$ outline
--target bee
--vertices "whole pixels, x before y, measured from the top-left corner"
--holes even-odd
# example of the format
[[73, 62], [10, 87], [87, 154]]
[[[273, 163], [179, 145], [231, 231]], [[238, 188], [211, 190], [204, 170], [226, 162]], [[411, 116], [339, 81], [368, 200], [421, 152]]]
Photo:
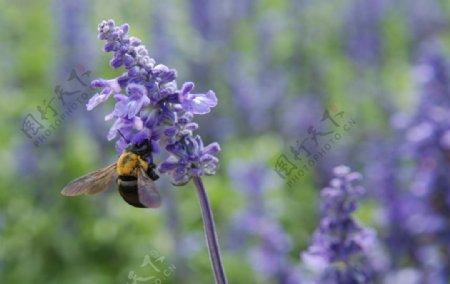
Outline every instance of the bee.
[[160, 177], [154, 171], [156, 167], [153, 163], [147, 163], [146, 160], [151, 154], [152, 150], [152, 146], [148, 140], [144, 140], [141, 144], [133, 144], [129, 143], [126, 149], [120, 156], [117, 162], [96, 171], [87, 174], [74, 180], [65, 186], [61, 192], [64, 196], [75, 196], [83, 194], [93, 195], [105, 190], [115, 177], [118, 185], [118, 190], [123, 199], [129, 204], [135, 207], [142, 208], [159, 208], [162, 200], [154, 182]]

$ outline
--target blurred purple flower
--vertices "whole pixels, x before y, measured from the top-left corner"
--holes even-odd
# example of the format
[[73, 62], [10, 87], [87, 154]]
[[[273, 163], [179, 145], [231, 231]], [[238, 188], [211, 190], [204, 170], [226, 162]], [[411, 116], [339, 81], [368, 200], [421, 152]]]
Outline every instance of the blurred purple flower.
[[269, 218], [263, 216], [255, 217], [256, 217], [253, 221], [249, 230], [251, 234], [259, 240], [258, 245], [251, 247], [248, 253], [248, 259], [256, 273], [264, 279], [283, 279], [290, 270], [291, 269], [286, 256], [292, 248], [291, 239], [281, 227], [275, 222]]
[[[379, 211], [378, 218], [385, 230], [383, 230], [383, 237], [390, 256], [393, 268], [396, 269], [400, 263], [404, 253], [414, 246], [414, 242], [405, 226], [404, 220], [408, 216], [409, 210], [413, 209], [415, 205], [411, 199], [401, 188], [402, 180], [405, 180], [405, 174], [400, 171], [401, 158], [404, 153], [401, 147], [394, 147], [394, 145], [401, 145], [400, 139], [395, 139], [389, 140], [383, 137], [383, 139], [376, 140], [372, 139], [368, 148], [369, 155], [366, 157], [365, 176], [372, 191], [375, 197], [381, 202], [382, 206]], [[378, 157], [385, 157], [379, 160]]]
[[[450, 128], [450, 75], [447, 62], [437, 51], [427, 52], [422, 63], [414, 69], [423, 71], [417, 73], [422, 90], [422, 97], [418, 105], [417, 114], [406, 131], [407, 144], [410, 156], [416, 163], [411, 192], [423, 205], [422, 217], [429, 216], [435, 225], [429, 228], [428, 233], [435, 233], [447, 239], [450, 237], [450, 224], [447, 217], [450, 212], [450, 178], [448, 174], [450, 170], [450, 158], [448, 146], [446, 142]], [[424, 75], [424, 70], [428, 70], [428, 75]]]
[[274, 177], [270, 176], [274, 173], [261, 161], [249, 162], [234, 161], [230, 167], [230, 173], [236, 188], [240, 193], [244, 193], [247, 199], [247, 204], [246, 208], [238, 212], [233, 219], [230, 237], [230, 244], [235, 251], [243, 252], [243, 245], [248, 243], [253, 238], [256, 242], [247, 250], [247, 258], [253, 269], [262, 279], [269, 279], [277, 281], [279, 283], [296, 284], [301, 283], [299, 280], [299, 272], [296, 267], [289, 262], [287, 255], [292, 249], [292, 245], [291, 238], [266, 210], [266, 205], [264, 202], [264, 194], [271, 185], [271, 180], [278, 180]]
[[439, 1], [433, 0], [408, 0], [410, 1], [398, 2], [402, 7], [401, 7], [405, 12], [406, 19], [408, 22], [411, 32], [412, 40], [418, 42], [424, 39], [429, 38], [438, 33], [446, 29], [448, 24], [442, 5], [444, 4]]
[[61, 56], [64, 60], [59, 61], [61, 74], [64, 74], [76, 66], [88, 66], [92, 59], [93, 45], [89, 38], [89, 30], [87, 25], [85, 25], [86, 20], [89, 18], [91, 10], [89, 6], [89, 2], [85, 0], [74, 2], [59, 0], [54, 2], [54, 14], [56, 15], [59, 43]]
[[354, 61], [356, 63], [360, 65], [374, 65], [379, 64], [382, 54], [382, 22], [383, 12], [385, 4], [383, 0], [354, 0], [347, 15], [345, 27], [343, 30], [347, 39], [347, 47], [349, 55]]
[[373, 231], [363, 227], [356, 222], [352, 216], [357, 207], [357, 202], [363, 193], [363, 188], [358, 186], [354, 186], [353, 183], [361, 178], [360, 173], [350, 172], [349, 168], [345, 166], [340, 166], [335, 168], [334, 172], [336, 177], [330, 182], [330, 186], [322, 190], [321, 197], [321, 207], [323, 214], [319, 228], [315, 231], [311, 245], [308, 250], [302, 254], [302, 259], [306, 265], [316, 270], [319, 274], [319, 283], [373, 283], [373, 273], [368, 261], [366, 254], [367, 250], [373, 243], [375, 235]]

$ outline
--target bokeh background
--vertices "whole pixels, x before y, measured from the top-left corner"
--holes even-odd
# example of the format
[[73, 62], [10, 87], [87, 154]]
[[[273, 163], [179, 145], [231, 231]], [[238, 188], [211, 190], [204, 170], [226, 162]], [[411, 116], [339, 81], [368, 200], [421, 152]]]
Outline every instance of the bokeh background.
[[[198, 91], [215, 90], [220, 103], [211, 113], [198, 119], [204, 142], [219, 142], [222, 148], [220, 173], [204, 179], [214, 212], [229, 283], [290, 283], [300, 283], [309, 273], [300, 259], [300, 253], [307, 249], [319, 219], [319, 192], [332, 178], [332, 168], [342, 163], [361, 173], [366, 193], [356, 214], [359, 221], [377, 231], [378, 247], [371, 252], [378, 283], [449, 283], [450, 251], [449, 114], [450, 108], [449, 54], [450, 48], [450, 2], [445, 0], [273, 0], [253, 1], [249, 0], [85, 1], [2, 1], [0, 5], [1, 126], [0, 131], [0, 283], [213, 283], [198, 201], [192, 184], [175, 189], [164, 176], [157, 183], [165, 199], [160, 210], [139, 210], [124, 203], [114, 186], [98, 196], [71, 198], [60, 196], [60, 190], [70, 180], [115, 161], [114, 144], [105, 140], [110, 123], [102, 119], [113, 108], [112, 101], [91, 112], [86, 112], [81, 93], [91, 91], [81, 84], [98, 77], [113, 78], [122, 72], [108, 67], [110, 55], [102, 52], [103, 43], [97, 39], [97, 25], [101, 20], [113, 18], [118, 25], [125, 22], [131, 25], [130, 34], [141, 38], [156, 61], [178, 70], [178, 82], [193, 81]], [[320, 119], [327, 109], [331, 114], [344, 113], [337, 121], [354, 120], [355, 126], [300, 178], [282, 177], [275, 171], [277, 160], [283, 155], [299, 168], [306, 159], [296, 160], [291, 148], [308, 136], [311, 125], [323, 132], [337, 129]], [[24, 132], [22, 123], [31, 116], [46, 128], [57, 125], [37, 143]], [[58, 86], [66, 91], [81, 91], [65, 97], [65, 106], [58, 97]], [[55, 118], [66, 112], [68, 118], [58, 123]], [[74, 80], [73, 73], [83, 74], [81, 82]], [[71, 103], [78, 106], [68, 114]]]

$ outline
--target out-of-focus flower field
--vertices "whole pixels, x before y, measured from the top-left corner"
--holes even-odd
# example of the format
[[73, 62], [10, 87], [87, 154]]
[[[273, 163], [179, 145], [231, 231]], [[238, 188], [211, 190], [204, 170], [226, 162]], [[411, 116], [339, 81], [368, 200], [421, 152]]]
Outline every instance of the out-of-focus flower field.
[[[160, 209], [137, 209], [126, 204], [119, 195], [115, 184], [99, 195], [68, 198], [59, 193], [70, 180], [117, 161], [114, 143], [106, 138], [112, 122], [103, 119], [115, 107], [112, 99], [88, 113], [85, 105], [97, 90], [89, 87], [95, 78], [115, 78], [124, 71], [109, 68], [110, 55], [103, 52], [103, 44], [97, 37], [97, 26], [102, 20], [114, 19], [117, 24], [129, 23], [131, 34], [140, 38], [154, 60], [177, 70], [179, 82], [193, 81], [198, 94], [214, 90], [219, 103], [207, 115], [195, 117], [204, 143], [220, 142], [219, 167], [216, 175], [203, 178], [214, 214], [223, 260], [229, 283], [293, 284], [302, 283], [361, 283], [444, 284], [450, 282], [450, 1], [444, 0], [270, 0], [64, 1], [0, 1], [1, 126], [0, 131], [0, 283], [96, 284], [109, 283], [214, 283], [198, 199], [192, 181], [184, 186], [173, 186], [169, 177], [164, 175], [155, 182], [163, 197]], [[157, 157], [155, 164], [163, 162], [165, 157]]]

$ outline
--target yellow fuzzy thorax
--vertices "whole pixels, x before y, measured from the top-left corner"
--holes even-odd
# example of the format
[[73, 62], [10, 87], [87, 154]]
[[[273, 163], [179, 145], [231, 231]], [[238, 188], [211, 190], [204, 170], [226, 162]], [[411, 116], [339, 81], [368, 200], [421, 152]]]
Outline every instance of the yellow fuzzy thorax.
[[146, 172], [148, 168], [148, 164], [141, 157], [134, 153], [130, 152], [125, 152], [121, 154], [117, 163], [117, 173], [121, 176], [132, 176], [136, 177], [137, 175], [137, 170], [139, 166], [143, 168]]

